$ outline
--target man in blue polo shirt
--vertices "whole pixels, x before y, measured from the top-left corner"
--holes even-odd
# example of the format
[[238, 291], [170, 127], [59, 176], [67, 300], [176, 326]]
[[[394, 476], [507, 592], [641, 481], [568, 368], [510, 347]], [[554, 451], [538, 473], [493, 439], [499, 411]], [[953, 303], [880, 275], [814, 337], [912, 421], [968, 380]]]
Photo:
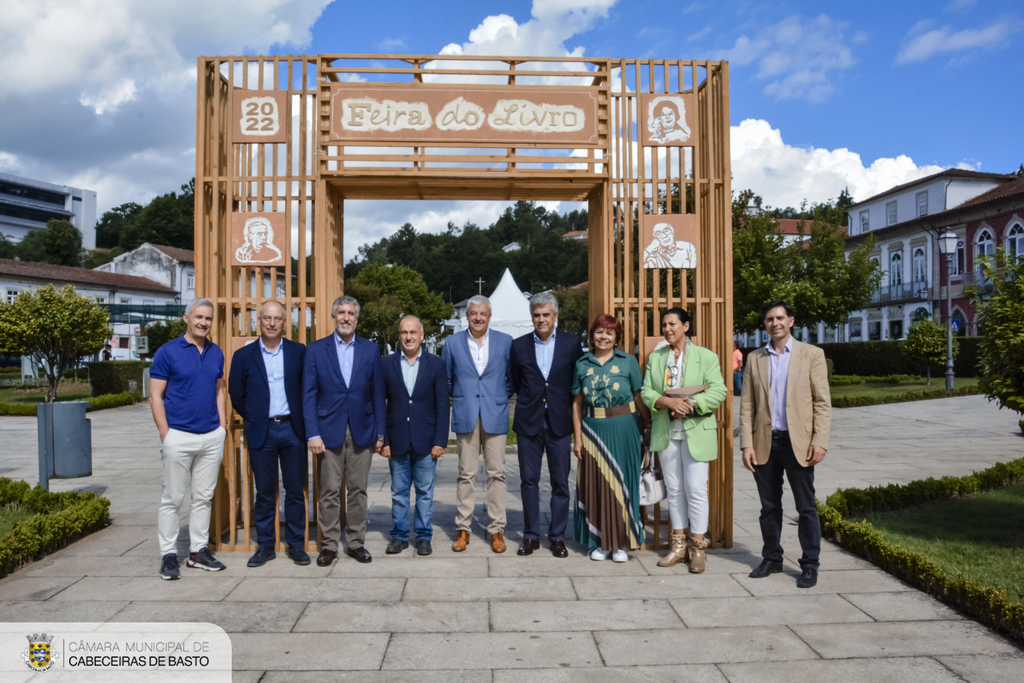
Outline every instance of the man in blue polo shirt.
[[150, 406], [162, 441], [163, 492], [158, 514], [158, 536], [162, 558], [160, 574], [164, 580], [178, 579], [180, 575], [176, 552], [179, 529], [179, 511], [187, 491], [191, 493], [191, 507], [189, 515], [190, 551], [186, 566], [219, 572], [227, 567], [212, 556], [208, 548], [212, 498], [216, 485], [223, 453], [225, 433], [225, 390], [223, 379], [224, 356], [220, 348], [208, 339], [213, 320], [214, 306], [207, 298], [196, 298], [188, 304], [183, 318], [187, 327], [185, 335], [162, 346], [156, 352], [150, 372]]

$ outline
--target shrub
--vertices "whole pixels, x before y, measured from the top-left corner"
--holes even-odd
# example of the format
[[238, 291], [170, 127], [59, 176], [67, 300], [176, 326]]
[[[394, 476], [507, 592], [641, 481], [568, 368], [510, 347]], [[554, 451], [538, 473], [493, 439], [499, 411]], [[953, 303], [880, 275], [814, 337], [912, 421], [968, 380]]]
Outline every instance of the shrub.
[[[118, 394], [131, 391], [141, 399], [143, 379], [143, 370], [148, 364], [144, 361], [101, 361], [89, 363], [90, 379], [93, 396], [97, 397], [107, 394]], [[131, 388], [130, 381], [136, 381], [134, 392]]]
[[36, 416], [37, 412], [36, 404], [26, 403], [0, 403], [0, 416]]
[[[1024, 258], [1009, 256], [1000, 248], [994, 260], [990, 257], [981, 260], [984, 276], [992, 283], [993, 293], [985, 298], [978, 287], [969, 292], [977, 308], [977, 320], [982, 333], [980, 347], [980, 358], [982, 371], [981, 386], [988, 398], [997, 402], [1000, 408], [1008, 408], [1024, 415]], [[997, 263], [1004, 267], [997, 271]]]
[[[832, 359], [834, 363], [834, 373], [841, 375], [881, 376], [899, 374], [906, 374], [923, 376], [928, 370], [927, 365], [909, 356], [904, 350], [902, 341], [876, 341], [825, 343], [819, 345], [828, 359]], [[957, 377], [978, 377], [978, 348], [979, 338], [971, 337], [961, 337], [958, 341], [958, 350], [954, 356], [954, 369]]]
[[123, 392], [119, 394], [109, 394], [93, 397], [89, 399], [89, 406], [86, 411], [91, 411], [124, 406], [131, 405], [137, 402], [138, 398], [136, 394], [131, 392]]
[[837, 408], [862, 407], [866, 406], [905, 402], [972, 395], [983, 393], [978, 386], [969, 386], [967, 387], [958, 387], [949, 392], [944, 389], [939, 389], [920, 391], [911, 391], [899, 394], [884, 396], [832, 396], [832, 407]]
[[849, 386], [863, 384], [865, 380], [861, 377], [856, 375], [832, 375], [829, 379], [830, 386], [838, 387], [839, 386]]

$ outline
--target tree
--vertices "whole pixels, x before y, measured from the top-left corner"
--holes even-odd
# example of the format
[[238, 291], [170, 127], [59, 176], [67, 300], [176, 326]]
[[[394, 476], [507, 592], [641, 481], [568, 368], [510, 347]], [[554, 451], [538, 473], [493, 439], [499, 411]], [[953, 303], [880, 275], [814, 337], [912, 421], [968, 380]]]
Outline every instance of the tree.
[[99, 248], [91, 250], [87, 250], [83, 263], [83, 267], [90, 269], [94, 269], [101, 265], [108, 263], [121, 254], [126, 253], [119, 247], [116, 246], [108, 249], [104, 248]]
[[105, 212], [96, 224], [96, 248], [107, 249], [117, 247], [122, 233], [130, 223], [134, 221], [144, 207], [134, 202], [129, 202], [113, 208]]
[[362, 306], [357, 327], [357, 333], [378, 343], [384, 351], [389, 344], [393, 349], [398, 345], [398, 324], [404, 315], [415, 315], [422, 321], [425, 335], [429, 337], [441, 332], [441, 322], [453, 316], [454, 308], [450, 303], [445, 303], [440, 296], [429, 291], [421, 275], [410, 268], [403, 266], [372, 263], [362, 269], [356, 277], [346, 283], [347, 293], [357, 299]]
[[6, 235], [0, 234], [0, 259], [12, 259], [17, 255], [16, 250], [16, 246]]
[[[947, 331], [945, 327], [931, 320], [922, 320], [912, 325], [907, 334], [906, 339], [902, 342], [904, 352], [909, 356], [924, 363], [927, 369], [927, 384], [931, 384], [931, 366], [941, 366], [945, 362], [948, 348]], [[959, 344], [958, 338], [954, 334], [953, 341], [953, 357], [956, 357]]]
[[744, 215], [743, 225], [734, 223], [733, 247], [734, 299], [734, 328], [742, 332], [752, 332], [762, 325], [759, 309], [763, 303], [777, 299], [789, 299], [792, 291], [793, 251], [786, 248], [785, 239], [778, 227], [777, 221], [764, 213], [754, 216]]
[[29, 262], [39, 262], [77, 267], [81, 266], [82, 235], [70, 222], [60, 219], [51, 219], [43, 229], [30, 231], [15, 247], [15, 253], [21, 260]]
[[146, 335], [148, 339], [149, 352], [146, 357], [152, 358], [158, 348], [170, 341], [183, 335], [186, 330], [186, 325], [183, 319], [178, 319], [148, 324], [146, 327]]
[[67, 370], [76, 365], [81, 358], [98, 352], [109, 338], [107, 313], [91, 298], [77, 295], [70, 284], [57, 291], [52, 284], [34, 292], [24, 291], [11, 303], [0, 303], [0, 353], [29, 356], [44, 367], [48, 382], [46, 402], [51, 403], [55, 400], [58, 385]]
[[559, 305], [559, 328], [567, 332], [584, 338], [589, 330], [590, 321], [589, 316], [589, 286], [566, 288], [557, 289], [552, 292], [558, 301]]
[[[981, 339], [979, 347], [981, 378], [979, 386], [988, 398], [999, 403], [1000, 408], [1008, 408], [1024, 415], [1024, 258], [1009, 256], [1001, 247], [993, 258], [988, 256], [981, 261], [986, 284], [991, 282], [990, 295], [977, 286], [968, 291], [975, 304]], [[1000, 264], [1004, 267], [998, 270], [996, 264]]]
[[155, 198], [124, 226], [119, 239], [119, 246], [126, 251], [133, 250], [145, 242], [188, 249], [192, 249], [194, 244], [194, 179], [189, 183], [181, 186], [181, 194], [171, 192]]

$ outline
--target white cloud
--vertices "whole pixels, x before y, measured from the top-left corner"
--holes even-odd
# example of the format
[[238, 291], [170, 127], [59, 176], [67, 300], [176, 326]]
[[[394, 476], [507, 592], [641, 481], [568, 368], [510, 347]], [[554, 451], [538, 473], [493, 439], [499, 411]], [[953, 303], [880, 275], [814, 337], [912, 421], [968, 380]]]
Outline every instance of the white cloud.
[[920, 22], [908, 32], [896, 61], [901, 64], [924, 61], [940, 53], [955, 53], [968, 51], [974, 49], [990, 49], [1003, 46], [1009, 36], [1020, 30], [1022, 23], [1016, 20], [1000, 20], [984, 28], [978, 29], [967, 29], [955, 32], [948, 26], [929, 30], [933, 24], [928, 21]]
[[[856, 62], [846, 40], [847, 23], [834, 20], [825, 15], [806, 20], [798, 15], [794, 15], [774, 25], [763, 28], [752, 37], [741, 35], [731, 48], [721, 55], [736, 66], [757, 65], [755, 80], [765, 82], [764, 93], [779, 99], [805, 99], [811, 102], [824, 102], [837, 91], [832, 80], [835, 74], [853, 66]], [[852, 42], [862, 42], [866, 37], [856, 33]]]
[[908, 156], [900, 155], [895, 158], [879, 158], [866, 166], [860, 155], [847, 149], [800, 148], [785, 144], [780, 131], [764, 120], [748, 119], [731, 128], [733, 190], [752, 189], [774, 208], [797, 207], [806, 199], [810, 203], [836, 199], [844, 188], [848, 188], [855, 200], [863, 200], [894, 186], [942, 171], [943, 167], [935, 165], [918, 165]]
[[713, 27], [709, 26], [687, 37], [687, 42], [694, 42], [702, 38], [710, 33]]
[[19, 164], [16, 156], [5, 152], [0, 151], [0, 169], [13, 173], [17, 171], [19, 167]]

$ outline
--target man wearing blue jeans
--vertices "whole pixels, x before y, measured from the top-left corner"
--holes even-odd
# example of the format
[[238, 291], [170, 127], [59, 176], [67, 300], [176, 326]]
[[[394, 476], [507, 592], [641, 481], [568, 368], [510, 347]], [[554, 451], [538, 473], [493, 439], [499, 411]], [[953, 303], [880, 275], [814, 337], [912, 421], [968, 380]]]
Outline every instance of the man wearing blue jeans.
[[416, 491], [415, 531], [417, 555], [431, 555], [433, 491], [436, 473], [436, 461], [444, 452], [448, 437], [450, 412], [446, 369], [439, 357], [422, 350], [423, 331], [422, 322], [414, 316], [407, 316], [400, 321], [399, 332], [400, 350], [382, 361], [387, 407], [387, 424], [386, 441], [380, 453], [388, 459], [392, 482], [392, 539], [385, 553], [396, 554], [409, 547], [409, 522], [410, 488], [414, 486]]

